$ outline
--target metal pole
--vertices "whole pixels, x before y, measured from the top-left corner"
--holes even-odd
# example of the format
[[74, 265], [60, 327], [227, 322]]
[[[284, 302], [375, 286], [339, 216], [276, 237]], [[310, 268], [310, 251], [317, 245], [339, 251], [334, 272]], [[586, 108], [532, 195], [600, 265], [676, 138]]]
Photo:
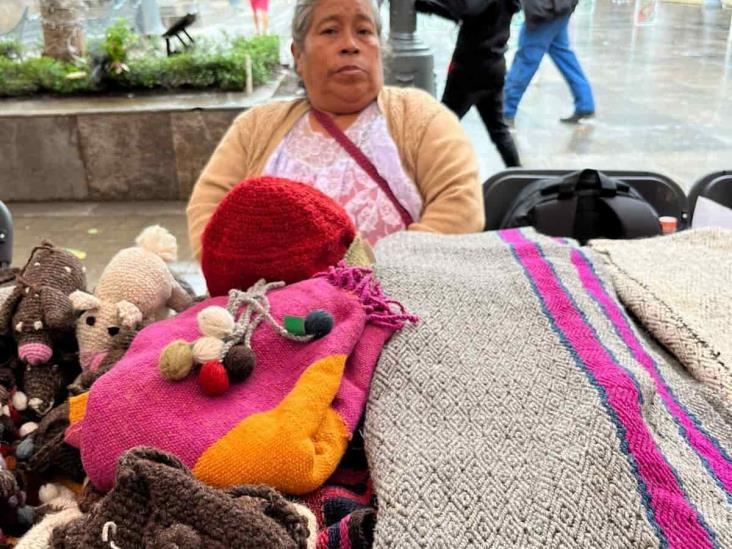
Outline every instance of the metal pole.
[[4, 203], [0, 200], [0, 268], [6, 268], [10, 266], [12, 262], [13, 248], [13, 222], [11, 214], [9, 210]]
[[416, 36], [416, 11], [414, 5], [414, 0], [390, 0], [390, 28], [387, 52], [385, 56], [385, 75], [387, 84], [404, 87], [413, 86], [423, 89], [435, 96], [434, 65], [433, 55], [430, 49]]

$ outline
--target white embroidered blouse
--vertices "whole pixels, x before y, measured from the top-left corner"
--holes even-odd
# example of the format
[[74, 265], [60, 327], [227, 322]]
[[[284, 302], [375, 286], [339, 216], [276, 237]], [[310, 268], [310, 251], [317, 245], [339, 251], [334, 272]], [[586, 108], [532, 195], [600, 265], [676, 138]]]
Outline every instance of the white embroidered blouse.
[[[395, 206], [378, 185], [332, 137], [312, 130], [309, 113], [302, 117], [285, 137], [269, 159], [265, 168], [264, 175], [287, 178], [313, 186], [342, 205], [365, 240], [373, 245], [382, 237], [406, 228]], [[373, 103], [359, 114], [358, 119], [344, 132], [357, 145], [376, 167], [380, 174], [389, 184], [392, 191], [401, 205], [410, 213], [415, 222], [419, 221], [423, 205], [423, 201], [416, 185], [406, 174], [402, 166], [397, 148], [388, 130], [386, 119], [379, 110], [377, 104]]]

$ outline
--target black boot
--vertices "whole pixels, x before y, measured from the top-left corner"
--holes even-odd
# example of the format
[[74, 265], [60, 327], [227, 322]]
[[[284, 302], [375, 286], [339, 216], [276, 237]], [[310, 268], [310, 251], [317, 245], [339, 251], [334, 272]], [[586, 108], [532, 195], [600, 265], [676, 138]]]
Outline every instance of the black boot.
[[593, 112], [586, 112], [576, 111], [572, 116], [565, 118], [560, 119], [561, 123], [572, 124], [577, 124], [584, 119], [592, 118], [596, 114]]

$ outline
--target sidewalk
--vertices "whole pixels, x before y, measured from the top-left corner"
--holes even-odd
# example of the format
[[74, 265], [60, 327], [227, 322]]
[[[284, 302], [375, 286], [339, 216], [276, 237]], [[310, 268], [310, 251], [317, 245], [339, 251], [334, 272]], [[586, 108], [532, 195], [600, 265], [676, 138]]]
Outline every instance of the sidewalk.
[[175, 273], [192, 285], [197, 294], [205, 293], [205, 286], [198, 265], [194, 260], [188, 241], [185, 214], [185, 202], [118, 202], [113, 203], [67, 203], [9, 204], [14, 222], [14, 245], [13, 266], [22, 267], [32, 251], [43, 239], [47, 239], [57, 246], [72, 249], [84, 257], [83, 262], [87, 268], [88, 288], [93, 289], [106, 265], [115, 253], [124, 248], [134, 245], [134, 240], [145, 227], [159, 223], [177, 237], [179, 249], [178, 261], [171, 266]]

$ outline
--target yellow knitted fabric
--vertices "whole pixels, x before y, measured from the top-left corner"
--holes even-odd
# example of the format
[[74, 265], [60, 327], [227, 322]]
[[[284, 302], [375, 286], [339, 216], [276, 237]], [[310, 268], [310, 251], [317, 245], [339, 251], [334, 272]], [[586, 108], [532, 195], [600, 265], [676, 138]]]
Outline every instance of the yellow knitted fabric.
[[370, 267], [374, 265], [375, 261], [375, 257], [373, 251], [368, 243], [364, 241], [360, 234], [357, 234], [355, 239], [351, 244], [344, 257], [346, 264], [350, 266], [361, 267]]
[[340, 386], [347, 355], [336, 355], [320, 360], [309, 367], [302, 375], [290, 393], [274, 409], [247, 417], [208, 449], [199, 459], [192, 471], [195, 477], [213, 486], [223, 487], [241, 484], [262, 484], [274, 486], [287, 493], [304, 494], [316, 489], [333, 473], [348, 443], [349, 433], [342, 419], [330, 406]]
[[89, 395], [89, 391], [79, 395], [69, 397], [69, 421], [71, 425], [73, 425], [83, 420], [86, 413], [86, 409]]

